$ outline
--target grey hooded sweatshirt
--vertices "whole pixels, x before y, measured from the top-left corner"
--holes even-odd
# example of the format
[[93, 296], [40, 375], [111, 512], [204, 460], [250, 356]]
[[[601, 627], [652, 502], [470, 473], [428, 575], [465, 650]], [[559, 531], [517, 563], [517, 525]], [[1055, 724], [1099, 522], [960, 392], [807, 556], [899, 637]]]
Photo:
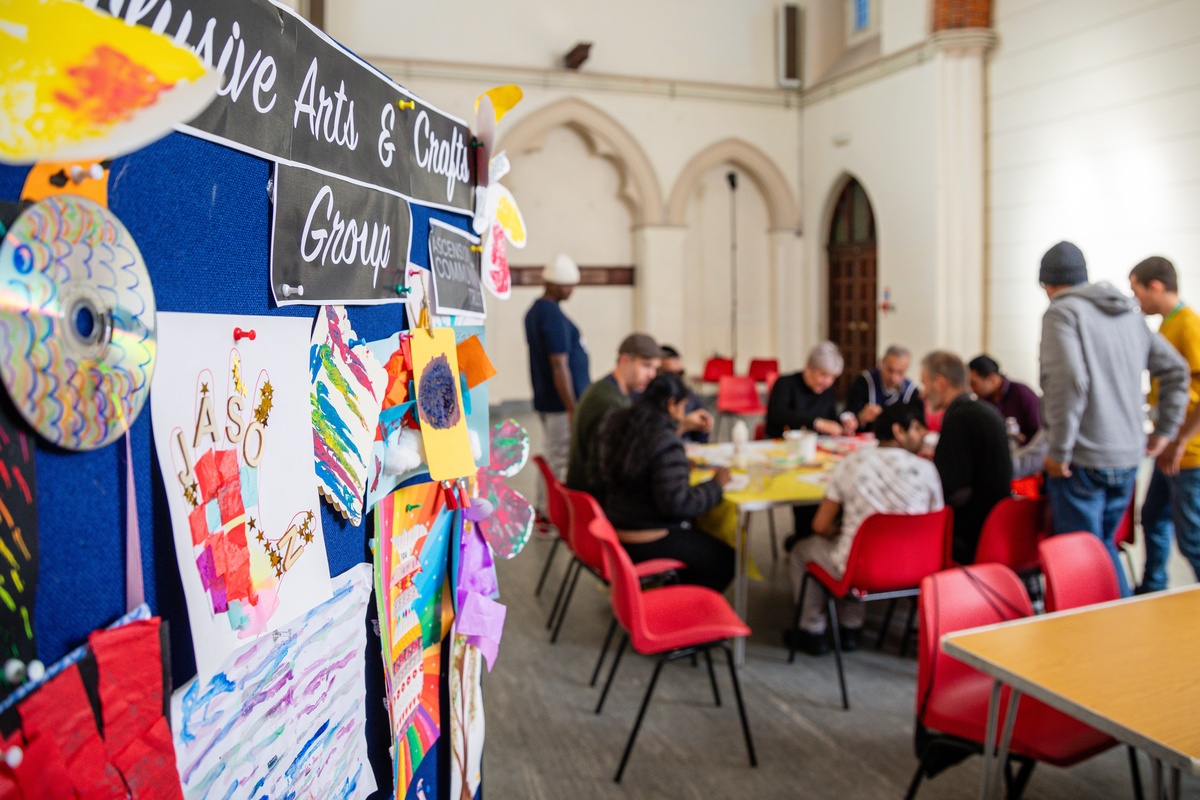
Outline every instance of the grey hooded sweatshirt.
[[1135, 467], [1145, 452], [1142, 375], [1146, 368], [1159, 381], [1160, 399], [1154, 433], [1173, 439], [1186, 411], [1189, 374], [1187, 364], [1162, 336], [1149, 330], [1135, 302], [1107, 282], [1075, 285], [1054, 297], [1043, 317], [1040, 362], [1043, 422], [1049, 444], [1048, 455], [1057, 461], [1090, 468]]

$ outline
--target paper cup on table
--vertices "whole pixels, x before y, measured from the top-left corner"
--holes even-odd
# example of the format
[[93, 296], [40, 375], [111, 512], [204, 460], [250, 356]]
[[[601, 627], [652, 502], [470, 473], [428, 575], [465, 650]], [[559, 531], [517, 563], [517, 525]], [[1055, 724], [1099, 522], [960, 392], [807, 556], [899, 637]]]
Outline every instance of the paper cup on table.
[[789, 443], [794, 441], [796, 457], [803, 463], [810, 463], [816, 460], [817, 447], [818, 441], [818, 434], [811, 431], [790, 431], [785, 435], [790, 437], [795, 434], [794, 439], [790, 439]]

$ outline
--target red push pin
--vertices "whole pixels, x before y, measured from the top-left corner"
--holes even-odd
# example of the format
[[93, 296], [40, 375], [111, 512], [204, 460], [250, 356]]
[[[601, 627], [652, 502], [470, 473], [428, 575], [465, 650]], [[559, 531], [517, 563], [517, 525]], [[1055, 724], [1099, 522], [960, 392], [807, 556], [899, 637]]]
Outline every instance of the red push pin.
[[243, 330], [239, 327], [235, 327], [233, 331], [233, 337], [235, 341], [239, 341], [242, 339], [248, 339], [252, 341], [256, 339], [256, 332], [252, 329], [247, 331]]

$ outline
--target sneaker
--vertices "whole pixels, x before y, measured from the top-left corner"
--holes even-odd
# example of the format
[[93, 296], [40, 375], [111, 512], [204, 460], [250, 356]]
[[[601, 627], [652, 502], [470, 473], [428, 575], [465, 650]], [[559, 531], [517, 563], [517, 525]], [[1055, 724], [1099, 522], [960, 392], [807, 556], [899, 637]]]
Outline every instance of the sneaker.
[[838, 630], [841, 646], [843, 652], [852, 652], [857, 650], [859, 646], [861, 628], [848, 628], [839, 626]]
[[788, 648], [800, 651], [812, 656], [820, 656], [830, 653], [830, 647], [825, 633], [812, 633], [807, 631], [792, 629], [788, 629], [783, 632], [784, 641]]

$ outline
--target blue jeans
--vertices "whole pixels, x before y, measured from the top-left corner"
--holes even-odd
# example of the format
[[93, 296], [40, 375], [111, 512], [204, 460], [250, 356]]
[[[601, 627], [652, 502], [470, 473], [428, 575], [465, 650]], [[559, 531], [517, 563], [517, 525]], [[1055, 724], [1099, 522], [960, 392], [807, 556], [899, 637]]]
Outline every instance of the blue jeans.
[[1167, 581], [1166, 567], [1170, 554], [1173, 531], [1181, 552], [1190, 563], [1198, 579], [1200, 579], [1200, 468], [1181, 470], [1177, 476], [1168, 476], [1155, 468], [1141, 512], [1141, 520], [1145, 537], [1146, 553], [1145, 569], [1141, 586], [1143, 591], [1158, 591], [1166, 588]]
[[1048, 478], [1045, 489], [1050, 502], [1054, 534], [1078, 531], [1088, 531], [1099, 537], [1109, 550], [1123, 597], [1131, 594], [1129, 583], [1118, 557], [1118, 551], [1114, 541], [1114, 533], [1129, 505], [1133, 492], [1136, 476], [1136, 467], [1120, 468], [1096, 468], [1074, 467], [1070, 478]]

